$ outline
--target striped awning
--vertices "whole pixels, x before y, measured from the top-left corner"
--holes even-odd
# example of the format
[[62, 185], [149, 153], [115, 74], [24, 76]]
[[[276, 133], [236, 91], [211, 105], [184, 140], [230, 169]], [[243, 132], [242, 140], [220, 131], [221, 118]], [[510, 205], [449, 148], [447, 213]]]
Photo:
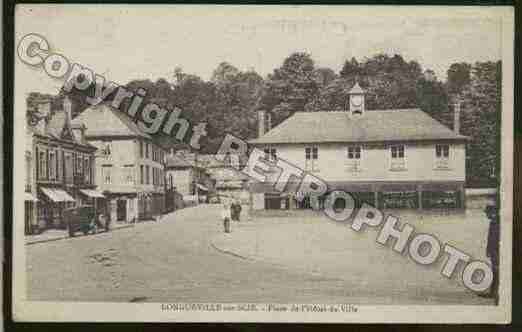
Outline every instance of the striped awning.
[[96, 190], [85, 189], [81, 189], [80, 192], [89, 197], [94, 198], [105, 198], [105, 196], [100, 192]]
[[30, 193], [25, 192], [25, 201], [37, 201], [39, 200]]
[[68, 193], [63, 190], [59, 189], [44, 188], [40, 188], [43, 193], [51, 200], [54, 202], [73, 202], [76, 200], [68, 194]]

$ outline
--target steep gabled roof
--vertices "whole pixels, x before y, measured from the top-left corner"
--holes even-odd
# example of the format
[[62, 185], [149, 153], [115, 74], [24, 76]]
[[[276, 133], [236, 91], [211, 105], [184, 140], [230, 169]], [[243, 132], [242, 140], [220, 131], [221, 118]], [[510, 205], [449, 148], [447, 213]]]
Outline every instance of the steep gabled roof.
[[74, 124], [78, 124], [82, 123], [88, 128], [85, 132], [86, 137], [109, 136], [127, 136], [142, 137], [151, 139], [151, 136], [141, 131], [129, 116], [114, 108], [104, 103], [98, 105], [89, 107], [71, 121]]
[[[50, 138], [65, 141], [70, 141], [76, 144], [90, 147], [94, 149], [94, 146], [87, 142], [83, 142], [80, 140], [73, 134], [72, 130], [73, 124], [69, 127], [67, 126], [65, 113], [62, 111], [56, 111], [49, 119], [47, 124], [43, 130], [43, 131], [34, 126], [30, 126], [29, 129], [31, 133]], [[40, 121], [46, 121], [41, 119]]]
[[386, 110], [366, 111], [362, 117], [350, 117], [349, 112], [298, 112], [277, 126], [260, 138], [252, 140], [252, 144], [303, 143], [336, 142], [375, 142], [398, 141], [427, 140], [464, 140], [468, 137], [457, 134], [419, 109], [398, 109], [394, 110]]

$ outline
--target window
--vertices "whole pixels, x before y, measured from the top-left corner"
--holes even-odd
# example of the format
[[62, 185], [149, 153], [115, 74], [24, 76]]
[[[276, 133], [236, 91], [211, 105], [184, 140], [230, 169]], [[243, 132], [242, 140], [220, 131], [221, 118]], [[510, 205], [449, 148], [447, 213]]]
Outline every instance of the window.
[[173, 179], [172, 174], [169, 174], [169, 187], [172, 188], [173, 188]]
[[102, 176], [104, 184], [111, 184], [112, 182], [112, 165], [102, 165]]
[[147, 142], [145, 145], [145, 158], [149, 158], [149, 145]]
[[46, 173], [47, 169], [46, 164], [46, 155], [45, 151], [40, 151], [39, 154], [38, 161], [39, 169], [39, 173], [38, 175], [39, 179], [45, 179], [46, 177]]
[[143, 143], [141, 140], [139, 143], [139, 150], [140, 158], [143, 158]]
[[49, 154], [49, 165], [48, 163], [49, 171], [49, 179], [51, 180], [55, 180], [56, 174], [56, 164], [55, 153], [54, 151], [50, 151]]
[[25, 168], [26, 174], [25, 183], [26, 187], [25, 190], [27, 191], [31, 191], [32, 175], [31, 176], [32, 169], [32, 165], [31, 155], [29, 151], [26, 151], [25, 160]]
[[362, 147], [360, 146], [349, 146], [347, 149], [347, 153], [348, 163], [347, 161], [348, 170], [353, 171], [360, 171], [361, 169], [361, 163]]
[[56, 177], [58, 181], [63, 181], [62, 165], [63, 161], [63, 151], [56, 150]]
[[65, 164], [64, 173], [66, 180], [67, 183], [72, 183], [73, 181], [73, 162], [72, 157], [70, 154], [66, 154], [65, 157]]
[[406, 166], [405, 161], [405, 150], [404, 145], [395, 145], [397, 146], [392, 146], [390, 147], [391, 155], [391, 163], [390, 168], [393, 170], [404, 170]]
[[112, 146], [111, 142], [104, 142], [102, 148], [101, 153], [106, 156], [110, 156], [112, 151]]
[[146, 176], [145, 178], [146, 184], [150, 184], [150, 168], [147, 164], [146, 169]]
[[134, 169], [134, 165], [124, 165], [123, 170], [123, 180], [122, 182], [126, 184], [134, 184], [134, 173], [133, 175]]
[[81, 156], [79, 154], [77, 157], [76, 167], [77, 169], [77, 174], [81, 174], [83, 171], [83, 161]]
[[142, 165], [140, 165], [140, 184], [144, 184], [144, 166]]
[[311, 171], [313, 172], [318, 171], [318, 148], [316, 147], [306, 147], [305, 150], [305, 170], [307, 171]]
[[275, 148], [271, 148], [269, 147], [264, 149], [265, 157], [266, 160], [275, 161], [276, 161], [277, 157], [277, 152]]
[[91, 175], [90, 162], [89, 157], [85, 156], [87, 157], [84, 157], [84, 179], [85, 183], [90, 183], [90, 173]]
[[445, 144], [437, 144], [435, 147], [436, 161], [435, 168], [440, 169], [448, 169], [449, 167], [449, 145]]

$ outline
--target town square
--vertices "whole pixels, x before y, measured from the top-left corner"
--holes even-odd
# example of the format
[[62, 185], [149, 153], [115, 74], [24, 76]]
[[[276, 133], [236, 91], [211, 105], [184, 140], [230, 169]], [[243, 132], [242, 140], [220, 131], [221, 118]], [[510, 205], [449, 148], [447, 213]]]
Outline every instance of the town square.
[[[256, 321], [277, 322], [293, 321], [326, 322], [371, 321], [432, 322], [444, 316], [450, 321], [508, 321], [511, 302], [511, 133], [506, 131], [512, 117], [510, 79], [512, 61], [506, 56], [512, 13], [506, 10], [459, 8], [454, 11], [397, 8], [379, 9], [383, 15], [370, 15], [369, 7], [287, 6], [109, 6], [25, 5], [17, 7], [15, 66], [13, 186], [14, 190], [14, 296], [17, 318], [81, 320], [90, 310], [102, 320]], [[45, 305], [56, 309], [56, 317], [40, 308]]]

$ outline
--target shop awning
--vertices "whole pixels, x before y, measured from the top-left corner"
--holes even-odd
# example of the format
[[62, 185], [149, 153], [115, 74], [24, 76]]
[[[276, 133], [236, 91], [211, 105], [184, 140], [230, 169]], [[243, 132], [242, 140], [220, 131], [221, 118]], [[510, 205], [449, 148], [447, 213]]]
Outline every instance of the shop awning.
[[81, 189], [80, 192], [89, 197], [94, 198], [105, 198], [105, 196], [100, 192], [96, 190], [85, 189]]
[[200, 184], [196, 184], [197, 188], [204, 191], [208, 191], [210, 190], [206, 187]]
[[39, 200], [30, 193], [27, 193], [26, 191], [25, 196], [25, 201], [37, 201]]
[[50, 199], [54, 202], [73, 202], [76, 200], [68, 194], [68, 193], [63, 190], [59, 189], [43, 188], [41, 188], [42, 192]]

